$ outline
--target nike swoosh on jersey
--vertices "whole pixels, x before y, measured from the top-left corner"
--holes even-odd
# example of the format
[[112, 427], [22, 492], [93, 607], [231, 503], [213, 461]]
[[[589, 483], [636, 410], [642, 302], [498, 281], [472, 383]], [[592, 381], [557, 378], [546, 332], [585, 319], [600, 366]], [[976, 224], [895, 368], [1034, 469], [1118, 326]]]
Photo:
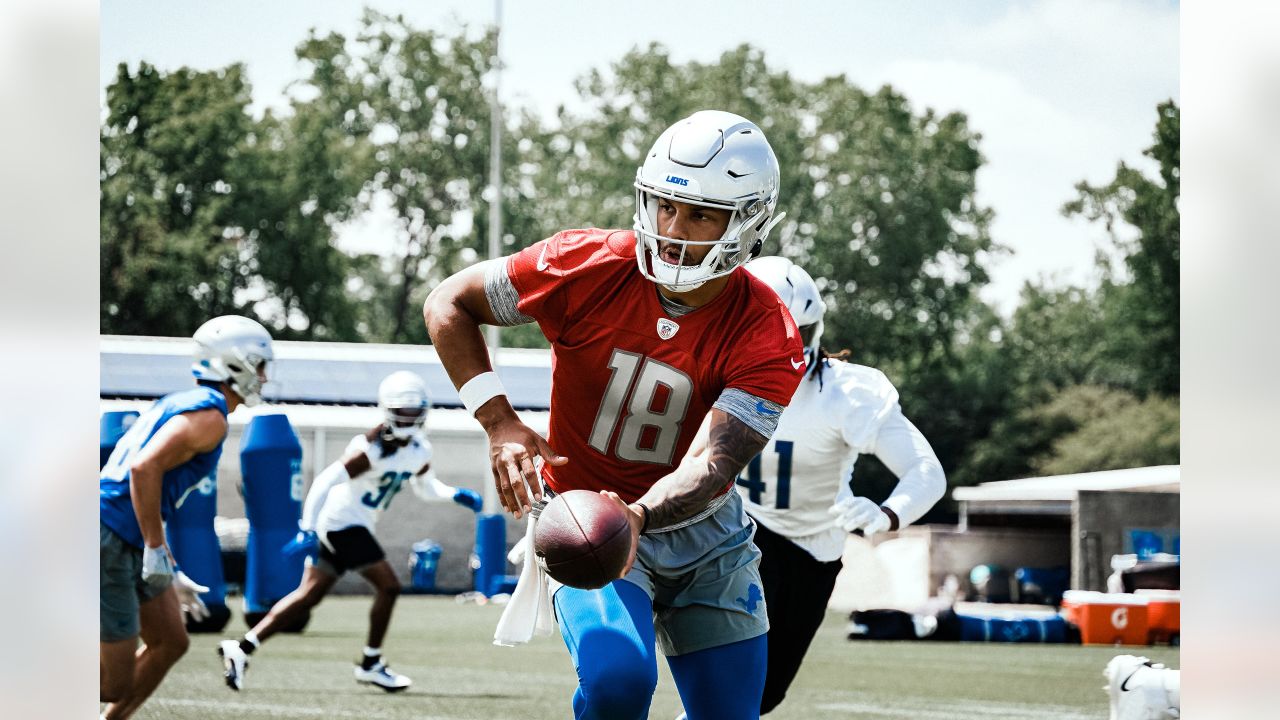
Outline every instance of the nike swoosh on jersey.
[[779, 415], [781, 411], [771, 409], [765, 405], [763, 400], [758, 400], [755, 408], [757, 413], [762, 415], [773, 416]]
[[537, 261], [536, 267], [538, 271], [545, 271], [549, 267], [549, 263], [545, 262], [545, 256], [547, 248], [545, 244], [540, 254]]
[[791, 359], [791, 363], [794, 369], [799, 369], [805, 365], [804, 360], [798, 360]]

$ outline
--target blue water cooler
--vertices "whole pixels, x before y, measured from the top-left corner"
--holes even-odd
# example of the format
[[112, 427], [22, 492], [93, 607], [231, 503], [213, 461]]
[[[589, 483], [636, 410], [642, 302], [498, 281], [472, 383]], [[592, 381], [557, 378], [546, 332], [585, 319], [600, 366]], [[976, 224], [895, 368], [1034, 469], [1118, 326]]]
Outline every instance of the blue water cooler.
[[506, 520], [503, 514], [478, 514], [475, 546], [472, 564], [474, 572], [474, 589], [487, 596], [513, 592], [518, 576], [506, 574]]
[[220, 633], [230, 619], [230, 612], [226, 604], [226, 586], [222, 566], [220, 545], [214, 528], [217, 500], [216, 471], [204, 479], [188, 494], [167, 522], [166, 529], [168, 544], [181, 570], [194, 581], [209, 588], [209, 592], [200, 595], [210, 612], [208, 619], [200, 621], [186, 620], [187, 630], [193, 633]]
[[417, 592], [432, 592], [435, 588], [439, 559], [442, 553], [442, 547], [432, 539], [424, 539], [412, 545], [412, 552], [410, 558], [411, 587]]
[[130, 410], [128, 411], [112, 411], [104, 412], [100, 418], [100, 470], [104, 465], [120, 439], [134, 423], [139, 416], [137, 411]]
[[[299, 585], [303, 569], [303, 558], [288, 559], [281, 550], [297, 533], [303, 498], [303, 480], [301, 472], [302, 447], [285, 414], [255, 416], [245, 428], [240, 449], [242, 482], [241, 489], [250, 526], [247, 545], [244, 599], [246, 622], [252, 627], [279, 601]], [[309, 616], [285, 631], [301, 632]]]

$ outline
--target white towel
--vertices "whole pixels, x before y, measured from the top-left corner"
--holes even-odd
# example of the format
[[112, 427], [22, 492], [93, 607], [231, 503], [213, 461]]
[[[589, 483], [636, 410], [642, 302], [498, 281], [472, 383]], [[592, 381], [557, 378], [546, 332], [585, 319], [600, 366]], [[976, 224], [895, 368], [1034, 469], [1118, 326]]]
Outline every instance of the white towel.
[[516, 586], [495, 629], [494, 645], [509, 647], [528, 643], [536, 635], [550, 635], [557, 626], [551, 606], [552, 589], [550, 581], [546, 573], [537, 562], [532, 549], [538, 514], [530, 514], [527, 523], [525, 537], [512, 551], [509, 557], [518, 555], [517, 550], [523, 544], [523, 566]]

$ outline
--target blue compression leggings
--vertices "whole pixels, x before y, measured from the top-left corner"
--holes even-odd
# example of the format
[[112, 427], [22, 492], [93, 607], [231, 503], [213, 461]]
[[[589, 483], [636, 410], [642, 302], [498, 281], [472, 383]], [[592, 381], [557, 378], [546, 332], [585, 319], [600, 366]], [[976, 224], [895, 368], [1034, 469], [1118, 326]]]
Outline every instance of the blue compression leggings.
[[[575, 720], [645, 720], [658, 679], [652, 604], [645, 592], [631, 583], [619, 580], [599, 590], [587, 591], [563, 586], [553, 598], [561, 630], [580, 680], [572, 701]], [[767, 665], [767, 635], [669, 658], [667, 659], [689, 720], [731, 719], [752, 720], [758, 718]]]

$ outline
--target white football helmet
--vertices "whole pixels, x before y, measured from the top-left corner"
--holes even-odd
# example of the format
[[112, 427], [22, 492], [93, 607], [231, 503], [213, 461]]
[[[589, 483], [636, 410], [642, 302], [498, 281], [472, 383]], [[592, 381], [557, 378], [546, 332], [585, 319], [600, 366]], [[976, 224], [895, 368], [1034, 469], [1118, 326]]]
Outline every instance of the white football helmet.
[[746, 264], [746, 269], [773, 289], [791, 313], [799, 329], [801, 339], [805, 346], [806, 361], [811, 368], [816, 361], [823, 328], [823, 318], [826, 307], [815, 281], [805, 270], [788, 259], [780, 256], [769, 256], [755, 259]]
[[[742, 117], [725, 111], [700, 111], [666, 129], [659, 137], [638, 169], [634, 186], [637, 192], [634, 223], [638, 268], [645, 277], [679, 293], [695, 289], [711, 279], [729, 274], [759, 252], [769, 232], [786, 214], [775, 213], [779, 190], [780, 174], [777, 158], [759, 127]], [[677, 240], [659, 234], [657, 215], [659, 198], [731, 211], [727, 229], [719, 240], [707, 242]], [[690, 245], [713, 245], [699, 265], [670, 264], [659, 256], [659, 240], [681, 246], [681, 262]]]
[[393, 437], [403, 440], [410, 438], [420, 431], [425, 422], [429, 401], [425, 383], [418, 374], [408, 371], [397, 371], [387, 376], [380, 384], [378, 392], [379, 407], [383, 412], [386, 429]]
[[261, 403], [263, 380], [258, 376], [268, 377], [273, 354], [272, 338], [260, 323], [242, 316], [226, 315], [209, 320], [199, 327], [192, 338], [197, 342], [191, 371], [197, 380], [227, 383], [242, 399], [246, 407]]

